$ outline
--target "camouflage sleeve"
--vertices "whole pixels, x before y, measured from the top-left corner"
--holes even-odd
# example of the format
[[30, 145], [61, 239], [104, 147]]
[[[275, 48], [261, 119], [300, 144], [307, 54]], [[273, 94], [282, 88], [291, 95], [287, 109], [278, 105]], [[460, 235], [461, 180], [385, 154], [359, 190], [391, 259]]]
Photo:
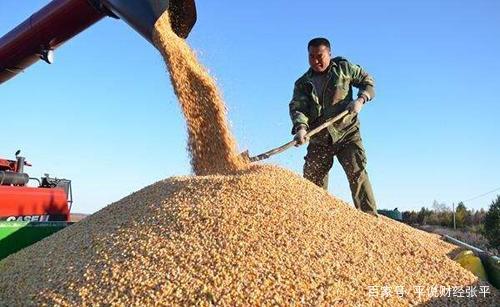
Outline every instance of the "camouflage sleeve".
[[374, 91], [375, 83], [373, 77], [366, 72], [358, 65], [349, 63], [349, 73], [351, 77], [351, 84], [355, 87], [359, 89], [358, 93], [358, 97], [364, 97], [366, 102], [372, 100], [375, 96], [375, 89]]
[[295, 134], [296, 130], [303, 124], [307, 129], [309, 128], [308, 123], [309, 119], [308, 114], [308, 109], [309, 99], [302, 83], [298, 81], [295, 83], [292, 100], [289, 104], [289, 111], [293, 126], [292, 129], [292, 134]]

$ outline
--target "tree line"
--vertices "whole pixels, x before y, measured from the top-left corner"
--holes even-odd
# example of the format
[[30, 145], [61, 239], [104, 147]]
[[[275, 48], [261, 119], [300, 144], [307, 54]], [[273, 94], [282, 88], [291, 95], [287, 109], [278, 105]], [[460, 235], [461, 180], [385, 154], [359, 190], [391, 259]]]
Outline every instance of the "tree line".
[[487, 211], [483, 209], [476, 210], [467, 208], [463, 202], [459, 202], [454, 210], [445, 204], [434, 201], [431, 209], [423, 207], [418, 211], [406, 211], [402, 213], [403, 222], [413, 225], [434, 225], [451, 228], [455, 225], [457, 229], [462, 229], [481, 234], [485, 237], [493, 248], [500, 249], [500, 194], [492, 203]]

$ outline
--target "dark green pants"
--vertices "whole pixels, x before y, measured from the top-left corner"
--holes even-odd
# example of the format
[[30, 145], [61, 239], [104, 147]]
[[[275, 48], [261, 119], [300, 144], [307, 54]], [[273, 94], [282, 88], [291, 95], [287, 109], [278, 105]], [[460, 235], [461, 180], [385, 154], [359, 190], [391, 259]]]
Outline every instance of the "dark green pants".
[[305, 157], [304, 172], [304, 177], [319, 186], [328, 189], [328, 172], [332, 168], [335, 155], [343, 168], [348, 178], [353, 201], [356, 208], [366, 212], [372, 212], [376, 213], [376, 203], [366, 169], [366, 156], [358, 128], [352, 132], [348, 133], [338, 141], [334, 143], [327, 130], [325, 129], [313, 138], [310, 142], [307, 148], [307, 153]]

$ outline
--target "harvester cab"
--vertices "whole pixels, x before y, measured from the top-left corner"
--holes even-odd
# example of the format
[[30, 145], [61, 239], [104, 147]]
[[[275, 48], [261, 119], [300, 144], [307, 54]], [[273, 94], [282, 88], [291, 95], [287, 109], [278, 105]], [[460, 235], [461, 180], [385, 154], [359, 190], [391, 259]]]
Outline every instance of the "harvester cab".
[[[0, 159], [0, 220], [15, 221], [30, 221], [34, 222], [47, 221], [69, 221], [70, 215], [71, 205], [73, 201], [72, 196], [71, 181], [67, 179], [52, 178], [47, 174], [40, 179], [31, 177], [23, 171], [25, 166], [31, 166], [18, 150], [15, 155], [16, 160]], [[27, 186], [30, 180], [38, 182], [35, 187]]]

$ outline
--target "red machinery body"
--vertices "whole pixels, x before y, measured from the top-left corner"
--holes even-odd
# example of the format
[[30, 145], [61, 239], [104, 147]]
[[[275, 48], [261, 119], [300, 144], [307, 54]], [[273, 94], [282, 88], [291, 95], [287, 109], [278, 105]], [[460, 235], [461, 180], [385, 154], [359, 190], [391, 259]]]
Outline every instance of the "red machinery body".
[[[40, 180], [36, 178], [30, 178], [28, 174], [24, 173], [24, 166], [31, 166], [23, 157], [19, 156], [20, 150], [16, 154], [16, 160], [12, 160], [0, 159], [0, 220], [15, 221], [31, 221], [35, 222], [46, 221], [69, 221], [70, 217], [70, 206], [72, 201], [71, 188], [71, 181], [66, 179], [51, 178], [47, 175]], [[27, 185], [30, 179], [39, 182], [38, 187], [28, 187]]]
[[41, 188], [0, 186], [0, 220], [31, 221], [69, 221], [69, 214], [68, 199], [65, 191], [61, 188]]

